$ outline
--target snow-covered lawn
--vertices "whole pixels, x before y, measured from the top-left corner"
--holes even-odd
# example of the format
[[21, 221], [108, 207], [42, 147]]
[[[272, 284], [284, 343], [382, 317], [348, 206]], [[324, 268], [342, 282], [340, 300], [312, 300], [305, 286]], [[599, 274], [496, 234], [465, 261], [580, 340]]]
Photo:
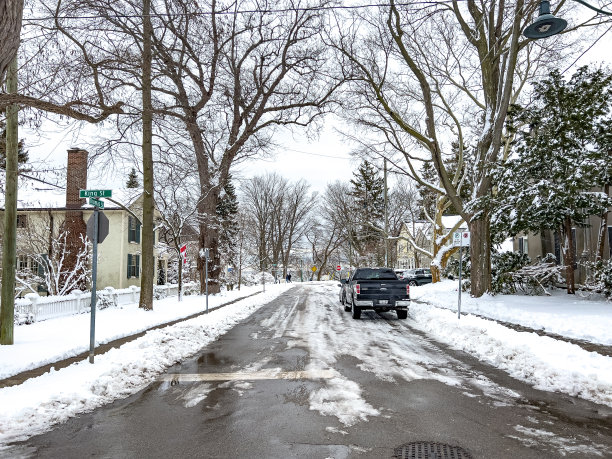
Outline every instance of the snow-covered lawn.
[[[612, 345], [612, 304], [596, 297], [583, 298], [579, 295], [568, 295], [563, 289], [553, 290], [551, 296], [501, 295], [485, 295], [480, 298], [471, 298], [469, 293], [462, 292], [461, 311], [476, 314], [494, 319], [517, 324], [571, 338], [584, 340], [605, 345]], [[446, 280], [441, 282], [411, 288], [411, 299], [422, 301], [432, 305], [457, 311], [458, 300], [457, 281]]]

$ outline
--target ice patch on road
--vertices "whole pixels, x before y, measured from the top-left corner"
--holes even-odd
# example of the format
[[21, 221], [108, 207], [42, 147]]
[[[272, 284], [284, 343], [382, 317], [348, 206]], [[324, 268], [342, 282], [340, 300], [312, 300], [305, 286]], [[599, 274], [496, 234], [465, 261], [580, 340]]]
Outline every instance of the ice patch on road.
[[581, 443], [587, 438], [570, 438], [562, 437], [555, 433], [540, 429], [517, 425], [513, 428], [524, 436], [515, 436], [509, 435], [508, 437], [518, 440], [524, 445], [528, 447], [540, 447], [544, 444], [554, 449], [560, 456], [564, 457], [568, 455], [580, 454], [592, 457], [596, 456], [601, 457], [608, 457], [612, 452], [609, 448], [601, 444], [593, 443], [589, 445]]
[[378, 416], [380, 412], [367, 403], [361, 396], [361, 389], [358, 384], [343, 377], [338, 377], [328, 380], [324, 388], [315, 391], [309, 396], [311, 410], [319, 411], [323, 415], [336, 416], [343, 425], [348, 426], [355, 425], [359, 420], [366, 421], [369, 416]]
[[199, 384], [195, 386], [190, 388], [184, 393], [180, 395], [180, 399], [184, 401], [183, 405], [187, 408], [190, 408], [195, 406], [205, 399], [208, 395], [213, 389], [212, 385], [207, 383]]

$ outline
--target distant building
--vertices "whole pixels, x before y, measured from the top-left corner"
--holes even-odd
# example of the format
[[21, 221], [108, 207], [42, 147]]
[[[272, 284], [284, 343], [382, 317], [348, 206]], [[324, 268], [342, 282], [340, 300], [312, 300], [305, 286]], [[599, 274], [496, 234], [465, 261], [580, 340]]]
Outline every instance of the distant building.
[[[433, 253], [433, 225], [428, 221], [417, 221], [413, 222], [406, 222], [401, 225], [400, 234], [400, 238], [397, 244], [397, 268], [402, 268], [409, 269], [430, 266], [432, 258], [414, 249], [413, 245], [407, 240], [411, 238], [415, 241], [417, 245], [430, 253]], [[453, 215], [442, 217], [442, 223], [443, 227], [446, 235], [458, 222], [462, 221], [460, 216]], [[457, 230], [465, 231], [468, 227], [464, 222]], [[453, 243], [451, 238], [450, 243]]]
[[[18, 241], [18, 252], [17, 269], [28, 269], [33, 272], [46, 269], [34, 260], [33, 254], [45, 254], [51, 250], [51, 238], [57, 235], [60, 227], [66, 228], [69, 234], [68, 243], [82, 245], [80, 236], [86, 234], [86, 223], [93, 213], [93, 207], [86, 203], [86, 199], [79, 197], [79, 190], [87, 188], [87, 151], [77, 148], [68, 150], [66, 189], [23, 177], [19, 178], [17, 219]], [[112, 199], [126, 208], [102, 197], [105, 204], [104, 213], [109, 221], [109, 235], [98, 246], [97, 287], [102, 288], [106, 287], [123, 288], [133, 285], [139, 286], [141, 274], [141, 226], [139, 221], [142, 217], [143, 189], [112, 189]], [[165, 283], [168, 259], [167, 251], [160, 251], [156, 233], [155, 264], [155, 278], [158, 284]], [[1, 226], [4, 222], [4, 196], [0, 201]], [[28, 248], [36, 251], [28, 255]], [[44, 240], [49, 240], [49, 244], [44, 244]]]

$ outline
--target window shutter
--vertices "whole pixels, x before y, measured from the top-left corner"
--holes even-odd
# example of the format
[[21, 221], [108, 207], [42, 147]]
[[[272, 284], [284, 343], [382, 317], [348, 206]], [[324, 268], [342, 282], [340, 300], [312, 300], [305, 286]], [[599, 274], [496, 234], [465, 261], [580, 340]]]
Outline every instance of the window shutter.
[[131, 276], [132, 259], [132, 255], [128, 253], [127, 258], [127, 277], [130, 278]]
[[133, 228], [133, 218], [130, 216], [128, 216], [128, 238], [128, 242], [132, 242], [133, 240], [132, 234]]
[[140, 231], [141, 227], [140, 223], [137, 222], [135, 226], [135, 242], [140, 243]]
[[135, 259], [135, 277], [139, 277], [140, 270], [139, 269], [139, 265], [140, 255], [134, 255]]

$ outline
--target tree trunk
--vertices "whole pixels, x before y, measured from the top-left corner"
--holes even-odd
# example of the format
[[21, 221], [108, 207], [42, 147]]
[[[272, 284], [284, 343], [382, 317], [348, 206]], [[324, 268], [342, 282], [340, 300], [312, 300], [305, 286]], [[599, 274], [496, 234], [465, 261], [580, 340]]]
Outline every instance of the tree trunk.
[[[598, 244], [596, 257], [596, 261], [603, 260], [606, 235], [606, 232], [608, 224], [608, 219], [609, 211], [607, 208], [603, 215], [602, 213], [600, 226], [598, 234]], [[604, 187], [604, 193], [608, 196], [609, 194], [610, 184], [606, 183]]]
[[143, 26], [142, 87], [143, 109], [142, 115], [143, 131], [142, 151], [143, 157], [143, 188], [142, 241], [142, 264], [141, 287], [139, 303], [139, 309], [153, 310], [153, 293], [155, 264], [154, 253], [154, 228], [153, 224], [154, 204], [152, 137], [152, 112], [151, 89], [151, 69], [152, 57], [151, 46], [152, 26], [150, 16], [150, 0], [143, 0]]
[[474, 297], [480, 297], [489, 290], [491, 283], [491, 267], [490, 226], [490, 218], [488, 214], [479, 219], [470, 221], [468, 225], [470, 232], [470, 253], [471, 269], [470, 273], [471, 289], [471, 295]]
[[[10, 345], [14, 344], [13, 330], [14, 326], [16, 241], [17, 191], [18, 167], [18, 108], [15, 104], [6, 109], [6, 181], [4, 233], [2, 263], [2, 282], [0, 310], [0, 345]], [[7, 80], [6, 84], [8, 93], [17, 93], [17, 59], [15, 58], [9, 67], [7, 74]]]
[[572, 233], [572, 223], [570, 218], [566, 216], [563, 226], [563, 234], [564, 242], [562, 246], [566, 276], [567, 294], [575, 294], [574, 257], [574, 247]]
[[[208, 190], [208, 193], [202, 201], [200, 216], [200, 249], [209, 248], [208, 273], [208, 290], [209, 294], [215, 294], [220, 292], [220, 284], [219, 280], [221, 271], [220, 255], [219, 250], [219, 228], [216, 220], [216, 211], [219, 194], [219, 189], [217, 188]], [[198, 267], [202, 273], [202, 279], [205, 280], [205, 259], [203, 257], [198, 257]], [[205, 285], [201, 285], [201, 293], [205, 292]]]
[[[20, 33], [22, 24], [23, 4], [23, 0], [3, 0], [0, 4], [0, 24], [3, 24], [0, 28], [0, 84], [4, 78], [5, 72], [7, 75], [7, 82], [12, 63], [16, 57], [20, 42]], [[16, 88], [13, 93], [17, 93]]]

